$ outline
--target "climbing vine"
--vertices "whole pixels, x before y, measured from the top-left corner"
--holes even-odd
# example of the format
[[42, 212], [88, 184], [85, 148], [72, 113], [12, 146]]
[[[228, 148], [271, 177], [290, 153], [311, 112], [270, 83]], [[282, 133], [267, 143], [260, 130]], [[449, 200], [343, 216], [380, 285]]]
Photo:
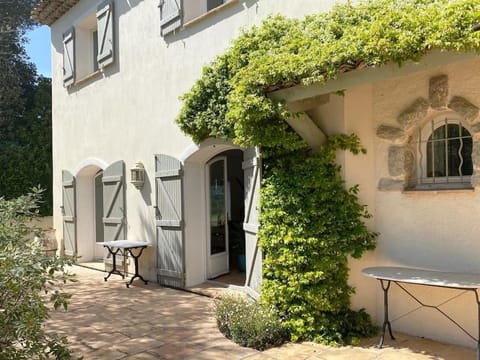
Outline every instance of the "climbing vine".
[[261, 228], [259, 234], [260, 245], [266, 256], [263, 263], [262, 301], [274, 307], [283, 318], [294, 340], [306, 338], [329, 342], [343, 342], [372, 334], [373, 328], [369, 325], [368, 316], [363, 312], [356, 313], [350, 310], [350, 299], [353, 289], [347, 284], [348, 276], [347, 254], [358, 258], [365, 250], [374, 249], [376, 234], [368, 230], [363, 220], [370, 217], [365, 206], [360, 205], [357, 198], [358, 186], [346, 189], [340, 174], [340, 167], [334, 163], [336, 150], [349, 150], [355, 153], [362, 151], [356, 136], [332, 136], [328, 144], [314, 156], [299, 151], [269, 158], [265, 162], [265, 172], [261, 196]]
[[357, 336], [368, 335], [372, 329], [364, 312], [349, 311], [349, 301], [353, 290], [348, 284], [348, 256], [360, 257], [364, 251], [374, 248], [375, 234], [367, 229], [364, 220], [370, 216], [365, 207], [359, 204], [357, 196], [358, 187], [346, 189], [335, 161], [336, 150], [363, 151], [356, 135], [339, 135], [330, 137], [326, 146], [316, 153], [309, 152], [305, 143], [289, 126], [285, 120], [295, 115], [288, 112], [283, 103], [269, 99], [268, 92], [298, 85], [321, 84], [336, 78], [338, 74], [364, 67], [377, 67], [392, 62], [400, 65], [409, 60], [418, 60], [432, 49], [463, 52], [480, 50], [480, 32], [472, 31], [480, 21], [480, 0], [369, 0], [353, 5], [349, 3], [333, 7], [331, 12], [307, 16], [302, 20], [273, 16], [264, 21], [262, 25], [246, 30], [234, 41], [229, 49], [204, 69], [201, 77], [183, 97], [183, 107], [177, 119], [179, 127], [198, 143], [209, 137], [229, 139], [241, 146], [260, 146], [264, 159], [264, 178], [261, 195], [261, 227], [259, 238], [265, 256], [262, 293], [263, 302], [274, 307], [287, 323], [294, 339], [314, 339], [330, 342], [341, 342]]

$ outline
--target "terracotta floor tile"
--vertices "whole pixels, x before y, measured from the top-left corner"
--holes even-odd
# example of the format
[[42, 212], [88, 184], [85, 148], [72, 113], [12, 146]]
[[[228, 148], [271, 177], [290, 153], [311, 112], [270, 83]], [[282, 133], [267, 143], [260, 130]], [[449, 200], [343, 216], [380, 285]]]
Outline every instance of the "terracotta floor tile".
[[94, 359], [140, 359], [237, 360], [337, 360], [464, 360], [475, 359], [475, 350], [408, 336], [396, 333], [397, 341], [387, 339], [385, 349], [375, 348], [378, 338], [364, 340], [358, 347], [330, 347], [312, 343], [288, 344], [262, 352], [242, 347], [225, 338], [217, 329], [213, 313], [213, 299], [186, 292], [161, 287], [154, 283], [134, 285], [128, 290], [125, 286], [125, 282], [121, 278], [111, 277], [107, 282], [103, 281], [104, 273], [75, 266], [73, 270], [77, 273], [78, 282], [66, 285], [65, 290], [73, 295], [68, 311], [52, 312], [51, 317], [46, 323], [46, 330], [67, 337], [76, 356], [83, 356], [85, 360]]

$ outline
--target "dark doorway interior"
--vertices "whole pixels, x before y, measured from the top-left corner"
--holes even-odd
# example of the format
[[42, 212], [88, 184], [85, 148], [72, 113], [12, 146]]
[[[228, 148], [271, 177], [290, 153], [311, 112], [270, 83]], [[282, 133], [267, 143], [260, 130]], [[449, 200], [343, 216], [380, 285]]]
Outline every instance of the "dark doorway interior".
[[243, 151], [239, 150], [229, 150], [219, 155], [227, 156], [227, 169], [228, 193], [227, 199], [228, 227], [229, 266], [229, 273], [218, 277], [213, 280], [242, 287], [245, 283], [245, 236], [243, 228], [243, 224], [245, 213], [245, 206], [244, 201], [245, 193], [244, 178], [242, 166], [243, 158]]

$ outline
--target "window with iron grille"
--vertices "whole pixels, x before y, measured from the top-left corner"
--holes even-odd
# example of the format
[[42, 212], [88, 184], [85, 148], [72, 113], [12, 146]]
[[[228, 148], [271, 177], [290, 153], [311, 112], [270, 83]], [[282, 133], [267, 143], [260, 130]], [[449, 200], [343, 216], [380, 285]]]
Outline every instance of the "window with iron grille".
[[420, 189], [441, 189], [464, 188], [471, 188], [471, 175], [473, 174], [472, 151], [472, 136], [459, 119], [451, 118], [436, 118], [425, 125], [423, 128], [419, 129], [417, 148], [417, 172], [415, 188]]

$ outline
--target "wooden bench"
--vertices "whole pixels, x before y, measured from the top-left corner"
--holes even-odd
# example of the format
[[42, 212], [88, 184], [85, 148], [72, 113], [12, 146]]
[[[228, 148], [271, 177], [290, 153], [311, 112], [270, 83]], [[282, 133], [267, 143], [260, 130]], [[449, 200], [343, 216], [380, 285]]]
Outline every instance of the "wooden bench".
[[[480, 287], [480, 274], [433, 271], [414, 268], [384, 266], [380, 267], [371, 267], [363, 269], [362, 274], [379, 280], [384, 294], [384, 318], [380, 340], [378, 346], [380, 349], [383, 345], [387, 326], [391, 339], [395, 339], [393, 335], [388, 312], [388, 293], [391, 283], [394, 283], [416, 301], [422, 307], [426, 307], [435, 309], [457, 326], [469, 337], [477, 343], [477, 360], [480, 360], [480, 303], [478, 290]], [[455, 320], [437, 306], [424, 304], [402, 285], [403, 283], [427, 286], [447, 288], [462, 290], [467, 291], [471, 291], [475, 294], [475, 298], [477, 305], [478, 327], [478, 335], [475, 337], [465, 329]]]

